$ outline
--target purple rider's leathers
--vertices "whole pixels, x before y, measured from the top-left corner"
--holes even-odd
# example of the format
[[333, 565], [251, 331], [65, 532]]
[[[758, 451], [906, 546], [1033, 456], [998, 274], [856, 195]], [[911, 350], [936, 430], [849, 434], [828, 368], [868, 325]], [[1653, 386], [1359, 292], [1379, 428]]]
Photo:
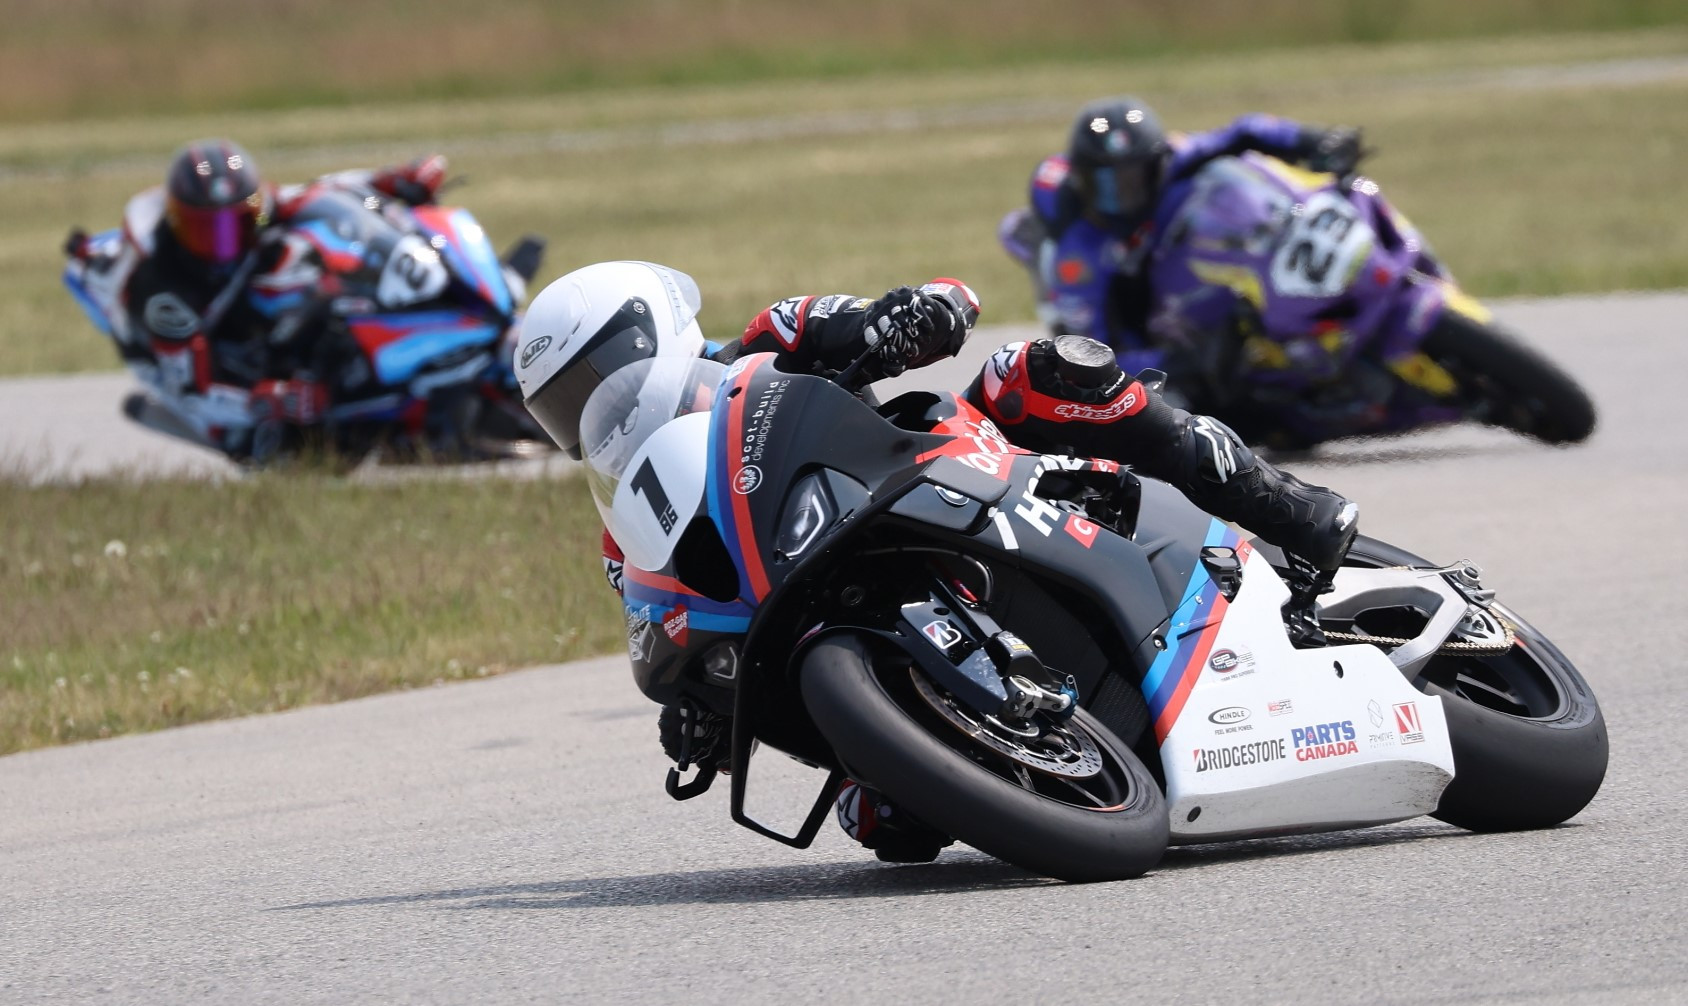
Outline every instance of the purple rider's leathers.
[[[1449, 303], [1460, 311], [1481, 310], [1455, 289], [1421, 237], [1364, 178], [1343, 189], [1334, 177], [1293, 167], [1315, 155], [1323, 130], [1255, 113], [1211, 132], [1168, 136], [1169, 152], [1155, 209], [1129, 234], [1116, 233], [1085, 212], [1062, 154], [1041, 161], [1030, 182], [1030, 208], [1005, 217], [1000, 236], [1006, 248], [1035, 272], [1043, 320], [1057, 330], [1090, 336], [1111, 347], [1127, 374], [1151, 368], [1173, 371], [1175, 387], [1190, 388], [1194, 369], [1213, 386], [1229, 384], [1236, 395], [1295, 399], [1291, 416], [1275, 417], [1306, 443], [1357, 432], [1380, 432], [1459, 418], [1456, 408], [1434, 401], [1436, 374], [1425, 374], [1416, 348]], [[1431, 393], [1392, 401], [1387, 387], [1368, 394], [1352, 364], [1363, 354], [1383, 361], [1397, 378]], [[1353, 386], [1339, 388], [1340, 406], [1328, 414], [1315, 414], [1307, 389], [1330, 388], [1339, 376]], [[1317, 225], [1317, 207], [1334, 206], [1329, 225], [1298, 257], [1296, 235]], [[1184, 403], [1245, 427], [1223, 399], [1197, 397]], [[1213, 358], [1230, 354], [1217, 369]]]

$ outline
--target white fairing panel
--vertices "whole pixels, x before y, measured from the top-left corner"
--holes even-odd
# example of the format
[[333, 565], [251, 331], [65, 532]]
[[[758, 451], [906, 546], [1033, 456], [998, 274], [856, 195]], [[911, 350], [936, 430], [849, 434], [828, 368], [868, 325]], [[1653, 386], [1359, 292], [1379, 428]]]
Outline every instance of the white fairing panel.
[[1296, 651], [1287, 638], [1280, 611], [1290, 591], [1267, 562], [1251, 552], [1245, 562], [1243, 584], [1226, 612], [1185, 704], [1161, 745], [1173, 842], [1196, 842], [1248, 836], [1320, 831], [1402, 820], [1432, 812], [1455, 769], [1440, 699], [1415, 690], [1382, 650], [1362, 643]]
[[706, 483], [710, 413], [702, 412], [681, 416], [666, 423], [644, 442], [627, 465], [615, 490], [609, 516], [609, 530], [623, 551], [627, 563], [642, 570], [655, 571], [665, 566], [678, 540], [702, 505]]

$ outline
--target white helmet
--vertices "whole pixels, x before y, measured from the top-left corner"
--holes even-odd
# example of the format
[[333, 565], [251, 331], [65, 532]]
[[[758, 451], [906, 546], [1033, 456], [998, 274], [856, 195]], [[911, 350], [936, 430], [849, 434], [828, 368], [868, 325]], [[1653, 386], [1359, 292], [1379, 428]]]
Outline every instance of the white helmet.
[[527, 409], [560, 447], [573, 458], [580, 459], [579, 418], [589, 396], [607, 376], [630, 363], [653, 357], [699, 357], [707, 347], [696, 319], [702, 296], [695, 281], [684, 273], [650, 262], [620, 261], [591, 264], [555, 280], [535, 297], [524, 316], [513, 366]]

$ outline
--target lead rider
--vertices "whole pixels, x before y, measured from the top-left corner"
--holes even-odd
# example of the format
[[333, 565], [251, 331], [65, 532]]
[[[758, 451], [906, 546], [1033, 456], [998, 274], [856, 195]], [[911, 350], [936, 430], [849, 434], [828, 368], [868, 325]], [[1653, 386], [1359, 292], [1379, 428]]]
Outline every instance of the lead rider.
[[[580, 459], [580, 416], [592, 391], [613, 372], [640, 359], [707, 356], [726, 364], [749, 353], [774, 353], [777, 368], [790, 373], [837, 374], [861, 359], [852, 390], [956, 354], [979, 316], [979, 301], [958, 279], [936, 279], [917, 288], [897, 287], [876, 300], [841, 294], [781, 299], [753, 318], [738, 341], [718, 347], [704, 340], [696, 316], [702, 297], [690, 276], [650, 262], [609, 262], [586, 266], [554, 281], [534, 299], [526, 316], [516, 354], [516, 373], [528, 409], [567, 454]], [[1068, 335], [1007, 344], [996, 351], [963, 396], [996, 424], [1007, 440], [1027, 450], [1109, 459], [1176, 486], [1196, 505], [1222, 519], [1236, 522], [1326, 573], [1338, 567], [1357, 529], [1357, 506], [1325, 487], [1306, 484], [1259, 458], [1223, 423], [1169, 406], [1150, 385], [1121, 371], [1110, 348], [1088, 337]], [[839, 817], [847, 830], [887, 860], [930, 860], [945, 839], [915, 824], [893, 826], [899, 816], [879, 797], [851, 783], [840, 796]], [[604, 565], [611, 586], [621, 591], [622, 552], [605, 531]], [[681, 726], [676, 711], [663, 710], [663, 745], [672, 757], [679, 751]], [[703, 722], [693, 729], [699, 743], [710, 744], [721, 735], [720, 723]]]

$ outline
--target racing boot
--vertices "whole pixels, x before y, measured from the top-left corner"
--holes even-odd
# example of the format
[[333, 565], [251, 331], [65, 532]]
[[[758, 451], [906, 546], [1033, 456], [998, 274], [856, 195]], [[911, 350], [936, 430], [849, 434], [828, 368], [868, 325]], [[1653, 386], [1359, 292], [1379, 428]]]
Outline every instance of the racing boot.
[[881, 794], [853, 780], [845, 780], [835, 800], [836, 816], [841, 827], [852, 838], [874, 852], [879, 860], [891, 863], [911, 864], [932, 862], [954, 839], [917, 820], [894, 805]]
[[1230, 428], [1208, 416], [1188, 416], [1177, 447], [1184, 460], [1184, 475], [1178, 486], [1194, 503], [1223, 519], [1237, 523], [1302, 560], [1320, 573], [1329, 574], [1338, 569], [1357, 531], [1358, 505], [1326, 487], [1306, 483], [1257, 457]]

